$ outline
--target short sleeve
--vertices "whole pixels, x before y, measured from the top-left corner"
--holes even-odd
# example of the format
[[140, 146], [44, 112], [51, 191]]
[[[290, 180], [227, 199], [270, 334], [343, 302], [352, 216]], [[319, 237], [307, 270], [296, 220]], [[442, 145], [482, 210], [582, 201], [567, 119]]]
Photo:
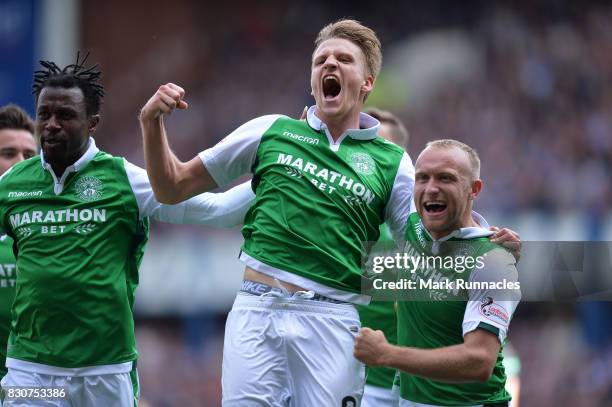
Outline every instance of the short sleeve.
[[242, 224], [245, 216], [255, 199], [255, 195], [251, 187], [251, 180], [222, 193], [206, 193], [196, 196], [185, 202], [186, 207], [185, 209], [183, 223], [188, 224], [197, 224], [211, 227], [224, 228], [234, 227]]
[[388, 225], [391, 231], [393, 237], [396, 242], [403, 242], [408, 217], [410, 213], [415, 172], [412, 162], [408, 154], [404, 153], [401, 160], [394, 182], [392, 191], [388, 202], [385, 209], [385, 221]]
[[199, 157], [217, 185], [221, 187], [227, 185], [234, 180], [243, 175], [250, 172], [255, 162], [259, 144], [264, 133], [271, 127], [274, 122], [282, 116], [278, 115], [267, 115], [251, 120], [238, 128], [214, 146], [199, 153]]
[[214, 227], [227, 228], [236, 226], [242, 223], [245, 215], [255, 198], [250, 186], [250, 181], [246, 182], [223, 193], [202, 193], [176, 205], [168, 205], [159, 203], [155, 198], [145, 170], [124, 160], [126, 173], [138, 205], [140, 218], [149, 217], [162, 222], [181, 224], [196, 224]]
[[124, 168], [139, 209], [139, 214], [141, 218], [147, 217], [151, 217], [157, 220], [175, 223], [181, 223], [184, 213], [184, 205], [180, 204], [174, 205], [166, 205], [159, 203], [156, 199], [150, 184], [149, 179], [145, 170], [131, 163], [124, 159]]
[[468, 290], [468, 300], [462, 325], [463, 335], [476, 329], [484, 329], [496, 335], [501, 343], [505, 340], [512, 317], [521, 297], [520, 285], [514, 257], [504, 249], [498, 248], [487, 253], [483, 261], [484, 267], [474, 269], [469, 279], [470, 285], [478, 284], [483, 287]]

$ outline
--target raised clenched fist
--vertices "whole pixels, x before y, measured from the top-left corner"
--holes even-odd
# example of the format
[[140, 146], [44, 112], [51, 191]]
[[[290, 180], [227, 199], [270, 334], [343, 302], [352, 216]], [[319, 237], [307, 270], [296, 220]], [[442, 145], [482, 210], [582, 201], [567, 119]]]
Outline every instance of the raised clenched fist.
[[156, 92], [146, 103], [141, 110], [140, 117], [140, 121], [154, 120], [164, 114], [170, 114], [175, 109], [188, 109], [188, 103], [184, 101], [185, 91], [182, 87], [172, 83], [168, 83], [164, 85], [161, 85]]

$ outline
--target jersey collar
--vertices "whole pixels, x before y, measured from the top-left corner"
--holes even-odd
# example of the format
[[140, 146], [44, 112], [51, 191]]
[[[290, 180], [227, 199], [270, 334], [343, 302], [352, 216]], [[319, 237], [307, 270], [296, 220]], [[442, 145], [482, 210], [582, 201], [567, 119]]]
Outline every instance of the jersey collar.
[[439, 239], [434, 239], [423, 225], [423, 229], [434, 242], [441, 242], [449, 240], [453, 238], [464, 239], [472, 239], [482, 237], [486, 237], [490, 236], [494, 234], [494, 232], [489, 230], [489, 225], [485, 218], [476, 211], [472, 211], [472, 218], [478, 223], [479, 227], [467, 227], [458, 229], [443, 237]]
[[77, 172], [86, 166], [100, 150], [96, 147], [95, 140], [91, 136], [88, 143], [88, 147], [84, 154], [73, 164], [67, 167], [59, 179], [50, 165], [50, 164], [45, 161], [44, 157], [44, 153], [41, 149], [40, 158], [43, 169], [48, 171], [52, 176], [54, 183], [54, 193], [58, 195], [63, 192], [64, 182], [70, 173]]
[[[371, 116], [360, 111], [359, 122], [359, 129], [349, 129], [345, 131], [341, 137], [342, 139], [345, 134], [354, 139], [361, 140], [371, 140], [376, 138], [380, 125], [379, 121]], [[327, 125], [318, 118], [315, 113], [316, 106], [312, 106], [308, 109], [307, 116], [307, 121], [310, 127], [318, 131], [327, 129]]]
[[[79, 171], [90, 162], [93, 158], [99, 151], [96, 145], [93, 137], [89, 137], [88, 147], [84, 154], [73, 164], [67, 167], [65, 171], [75, 172]], [[52, 171], [50, 164], [45, 161], [44, 157], [44, 153], [41, 149], [40, 155], [41, 163], [44, 169]]]

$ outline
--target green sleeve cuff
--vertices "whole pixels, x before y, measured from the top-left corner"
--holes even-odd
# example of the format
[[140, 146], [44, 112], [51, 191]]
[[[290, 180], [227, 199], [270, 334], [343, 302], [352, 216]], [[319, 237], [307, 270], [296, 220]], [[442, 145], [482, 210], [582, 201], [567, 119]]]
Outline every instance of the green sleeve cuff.
[[477, 327], [477, 329], [482, 329], [487, 331], [493, 334], [497, 337], [499, 338], [499, 334], [500, 332], [499, 328], [496, 327], [492, 325], [488, 324], [484, 322], [480, 322]]

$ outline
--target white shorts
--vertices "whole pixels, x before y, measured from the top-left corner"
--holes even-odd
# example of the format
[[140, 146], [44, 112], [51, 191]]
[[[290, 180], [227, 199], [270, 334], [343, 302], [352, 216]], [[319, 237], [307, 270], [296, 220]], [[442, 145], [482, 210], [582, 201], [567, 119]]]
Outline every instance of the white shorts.
[[395, 391], [392, 389], [388, 389], [369, 385], [365, 385], [364, 392], [361, 407], [398, 407], [399, 403], [399, 391]]
[[225, 334], [222, 375], [223, 407], [310, 407], [317, 406], [358, 407], [361, 401], [365, 379], [365, 366], [353, 357], [354, 341], [360, 327], [359, 317], [355, 307], [349, 304], [338, 304], [300, 298], [296, 295], [287, 297], [259, 296], [239, 292], [227, 320]]
[[29, 372], [9, 368], [7, 374], [1, 381], [2, 388], [6, 391], [12, 387], [20, 388], [24, 387], [37, 389], [41, 390], [60, 387], [65, 389], [66, 397], [47, 400], [26, 399], [16, 400], [4, 399], [3, 407], [92, 407], [136, 407], [137, 401], [134, 396], [133, 384], [129, 373], [77, 377], [49, 375]]

